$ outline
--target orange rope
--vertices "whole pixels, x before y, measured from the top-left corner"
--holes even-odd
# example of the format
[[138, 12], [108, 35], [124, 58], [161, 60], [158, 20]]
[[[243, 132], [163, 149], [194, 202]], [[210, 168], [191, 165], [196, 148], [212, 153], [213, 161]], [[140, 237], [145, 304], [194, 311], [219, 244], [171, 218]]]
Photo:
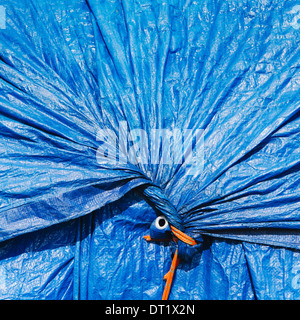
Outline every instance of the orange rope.
[[188, 244], [193, 246], [197, 244], [195, 240], [184, 233], [176, 228], [172, 226], [171, 225], [171, 229], [175, 236], [182, 241]]
[[174, 273], [179, 263], [178, 254], [178, 250], [176, 250], [176, 251], [173, 258], [170, 270], [169, 271], [164, 277], [163, 279], [166, 280], [166, 284], [164, 290], [162, 298], [162, 300], [168, 300], [168, 298], [171, 288]]
[[[178, 265], [180, 261], [178, 257], [178, 249], [176, 249], [176, 251], [174, 255], [170, 269], [163, 279], [166, 280], [166, 284], [164, 290], [162, 298], [162, 300], [167, 300], [169, 296], [174, 275], [175, 272]], [[185, 243], [190, 245], [193, 246], [197, 244], [195, 240], [183, 232], [172, 226], [170, 226], [173, 233], [175, 237], [174, 238], [175, 242], [177, 240], [176, 237], [177, 238]], [[144, 235], [145, 240], [150, 241], [164, 241], [162, 240], [156, 239], [152, 239], [149, 235], [145, 236]]]
[[[172, 262], [171, 267], [168, 273], [164, 276], [164, 280], [167, 280], [166, 283], [163, 294], [162, 300], [167, 300], [170, 292], [174, 274], [177, 267], [180, 261], [178, 257], [178, 249], [177, 249], [174, 255]], [[171, 229], [175, 236], [182, 241], [188, 244], [193, 246], [197, 244], [195, 240], [176, 228], [172, 226], [171, 225]]]

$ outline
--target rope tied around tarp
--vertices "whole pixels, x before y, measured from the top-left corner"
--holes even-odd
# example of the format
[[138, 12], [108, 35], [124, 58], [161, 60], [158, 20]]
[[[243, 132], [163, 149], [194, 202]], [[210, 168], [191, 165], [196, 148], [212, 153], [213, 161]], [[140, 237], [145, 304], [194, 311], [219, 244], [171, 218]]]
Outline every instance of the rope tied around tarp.
[[[144, 236], [145, 240], [150, 241], [169, 241], [173, 240], [177, 244], [181, 242], [189, 246], [194, 246], [198, 243], [192, 238], [172, 225], [169, 226], [168, 222], [163, 216], [159, 216], [151, 225], [150, 230], [150, 235]], [[179, 250], [178, 246], [173, 257], [170, 269], [163, 278], [166, 282], [162, 298], [162, 300], [168, 300], [169, 295], [171, 288], [175, 272], [181, 260], [184, 260], [185, 250]]]

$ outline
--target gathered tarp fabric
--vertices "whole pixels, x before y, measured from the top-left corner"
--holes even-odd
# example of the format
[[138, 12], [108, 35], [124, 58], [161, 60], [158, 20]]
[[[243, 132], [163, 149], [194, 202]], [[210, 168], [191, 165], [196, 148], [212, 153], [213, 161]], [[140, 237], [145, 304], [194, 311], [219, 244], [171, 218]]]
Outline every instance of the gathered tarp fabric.
[[172, 259], [170, 245], [159, 242], [148, 243], [143, 239], [157, 215], [164, 215], [170, 224], [197, 240], [201, 245], [190, 260], [178, 266], [169, 299], [300, 299], [300, 73], [300, 1], [258, 0], [225, 1], [137, 0], [5, 0], [0, 6], [0, 299], [161, 299], [164, 285], [163, 276], [168, 270]]

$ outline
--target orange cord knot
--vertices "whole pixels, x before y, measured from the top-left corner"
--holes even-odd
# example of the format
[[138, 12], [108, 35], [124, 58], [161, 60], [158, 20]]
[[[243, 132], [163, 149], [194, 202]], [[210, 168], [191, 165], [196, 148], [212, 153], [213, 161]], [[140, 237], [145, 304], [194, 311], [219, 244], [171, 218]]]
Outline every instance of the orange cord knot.
[[[178, 256], [178, 249], [176, 249], [172, 262], [170, 269], [164, 277], [163, 279], [166, 280], [166, 284], [164, 290], [162, 298], [162, 300], [168, 300], [169, 295], [171, 288], [173, 279], [176, 269], [178, 266], [180, 262], [180, 260]], [[178, 239], [187, 244], [191, 246], [193, 246], [197, 244], [195, 240], [178, 229], [172, 226], [170, 226], [173, 234], [173, 240], [177, 243]], [[172, 239], [166, 240], [168, 239], [154, 239], [149, 235], [147, 235], [143, 238], [147, 241], [169, 241]]]
[[[170, 269], [163, 279], [166, 280], [166, 284], [164, 290], [162, 298], [162, 300], [168, 300], [169, 295], [171, 288], [172, 283], [175, 272], [180, 262], [180, 260], [178, 257], [178, 249], [176, 249], [172, 262]], [[180, 240], [189, 245], [193, 246], [197, 244], [197, 243], [194, 239], [187, 235], [183, 232], [172, 226], [171, 225], [171, 229], [175, 237]]]

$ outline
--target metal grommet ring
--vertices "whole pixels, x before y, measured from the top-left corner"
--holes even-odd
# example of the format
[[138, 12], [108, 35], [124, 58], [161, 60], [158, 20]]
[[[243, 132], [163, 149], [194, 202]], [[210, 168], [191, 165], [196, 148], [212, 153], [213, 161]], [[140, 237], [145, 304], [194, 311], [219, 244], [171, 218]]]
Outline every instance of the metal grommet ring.
[[159, 230], [163, 230], [167, 228], [169, 224], [168, 223], [168, 222], [164, 216], [160, 216], [156, 218], [155, 223], [155, 227]]

